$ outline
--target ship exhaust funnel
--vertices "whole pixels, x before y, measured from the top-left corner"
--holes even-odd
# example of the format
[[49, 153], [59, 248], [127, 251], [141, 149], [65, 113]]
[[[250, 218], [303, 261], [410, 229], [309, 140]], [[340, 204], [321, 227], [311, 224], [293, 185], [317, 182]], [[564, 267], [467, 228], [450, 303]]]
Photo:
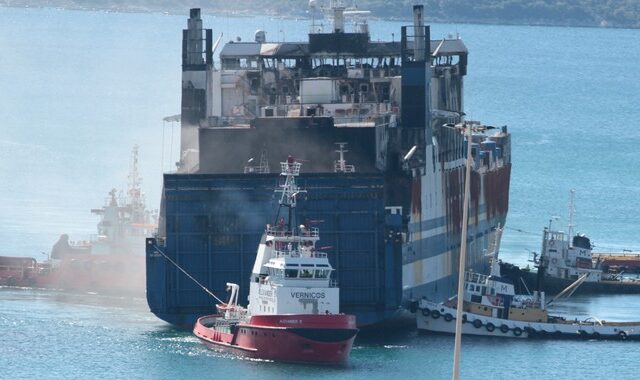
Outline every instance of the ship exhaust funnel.
[[415, 61], [422, 61], [426, 60], [426, 43], [424, 23], [424, 9], [423, 5], [414, 5], [413, 9], [414, 17], [414, 57]]
[[403, 26], [401, 30], [402, 35], [401, 40], [402, 80], [401, 87], [401, 117], [403, 132], [401, 145], [408, 150], [413, 146], [423, 147], [431, 142], [431, 108], [430, 89], [432, 73], [431, 74], [430, 27], [424, 24], [424, 8], [421, 4], [413, 7], [414, 15], [414, 25]]
[[334, 28], [333, 32], [336, 33], [343, 33], [344, 31], [344, 12], [345, 8], [341, 7], [336, 7], [332, 10], [334, 10]]
[[184, 34], [184, 40], [183, 64], [190, 65], [199, 65], [204, 64], [202, 53], [203, 49], [202, 42], [202, 25], [201, 12], [199, 8], [194, 8], [190, 10], [190, 17], [188, 20], [188, 27]]

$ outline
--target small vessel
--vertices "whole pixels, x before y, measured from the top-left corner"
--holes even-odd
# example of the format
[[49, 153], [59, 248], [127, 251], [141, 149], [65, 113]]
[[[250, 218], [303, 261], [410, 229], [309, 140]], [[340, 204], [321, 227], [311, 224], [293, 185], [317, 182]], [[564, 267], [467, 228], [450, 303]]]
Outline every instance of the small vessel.
[[[514, 283], [501, 275], [498, 257], [500, 229], [493, 250], [490, 276], [465, 271], [462, 334], [517, 338], [571, 338], [594, 339], [640, 339], [640, 322], [607, 322], [591, 317], [581, 321], [567, 319], [563, 317], [550, 315], [546, 305], [566, 294], [570, 294], [587, 279], [588, 273], [583, 274], [553, 300], [546, 302], [544, 292], [534, 291], [532, 296], [515, 294]], [[419, 302], [419, 311], [417, 315], [417, 329], [433, 332], [455, 333], [456, 297], [438, 304], [424, 299]]]
[[[549, 226], [543, 229], [541, 254], [533, 253], [533, 261], [538, 271], [523, 270], [510, 264], [503, 264], [501, 270], [504, 275], [514, 281], [517, 290], [520, 284], [524, 284], [526, 289], [536, 288], [554, 294], [558, 293], [582, 276], [586, 275], [584, 282], [576, 292], [581, 293], [640, 293], [640, 281], [634, 278], [624, 277], [621, 272], [626, 271], [627, 267], [622, 262], [633, 268], [631, 264], [636, 258], [632, 255], [626, 256], [626, 261], [619, 258], [624, 256], [609, 256], [592, 253], [592, 241], [586, 235], [578, 233], [574, 234], [573, 229], [574, 190], [571, 191], [568, 233], [553, 228], [553, 218], [549, 221]], [[615, 266], [614, 261], [620, 265]]]
[[16, 257], [0, 256], [0, 285], [60, 289], [70, 291], [89, 291], [107, 294], [143, 296], [145, 291], [145, 236], [157, 227], [155, 213], [146, 209], [143, 193], [140, 187], [141, 179], [138, 173], [138, 146], [133, 147], [129, 184], [126, 195], [120, 194], [115, 190], [110, 191], [104, 206], [90, 211], [101, 218], [97, 226], [97, 234], [86, 240], [71, 241], [68, 234], [62, 234], [52, 248], [48, 259], [42, 262], [30, 257]]
[[[330, 276], [334, 270], [328, 259], [327, 254], [316, 249], [316, 244], [320, 238], [318, 228], [304, 225], [296, 226], [294, 210], [297, 196], [305, 191], [298, 188], [294, 179], [299, 175], [301, 164], [290, 156], [287, 161], [281, 163], [282, 175], [285, 179], [276, 191], [282, 193], [275, 224], [267, 226], [258, 248], [251, 276], [248, 308], [237, 305], [239, 290], [238, 284], [226, 283], [231, 293], [228, 302], [217, 305], [217, 314], [198, 318], [193, 330], [194, 334], [209, 347], [216, 350], [229, 350], [242, 356], [277, 361], [322, 364], [343, 364], [347, 362], [357, 332], [355, 315], [339, 314], [339, 289]], [[288, 209], [288, 215], [279, 215], [283, 208]]]

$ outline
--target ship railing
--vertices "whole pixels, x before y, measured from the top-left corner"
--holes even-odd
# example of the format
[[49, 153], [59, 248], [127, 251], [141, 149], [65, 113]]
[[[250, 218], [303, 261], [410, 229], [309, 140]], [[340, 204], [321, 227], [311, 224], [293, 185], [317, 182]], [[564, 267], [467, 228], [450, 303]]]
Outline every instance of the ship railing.
[[283, 227], [279, 226], [274, 226], [268, 225], [264, 232], [268, 235], [270, 235], [276, 237], [289, 237], [293, 236], [293, 235], [292, 231], [287, 230]]
[[324, 252], [318, 252], [314, 251], [301, 253], [300, 251], [296, 250], [274, 250], [275, 257], [290, 257], [297, 258], [301, 257], [320, 258], [327, 258], [327, 254]]
[[281, 174], [284, 175], [289, 175], [298, 176], [300, 172], [301, 164], [300, 162], [282, 162], [280, 163], [281, 169]]
[[350, 164], [345, 164], [342, 162], [338, 161], [334, 161], [334, 172], [339, 173], [354, 173], [355, 171], [355, 166]]
[[483, 284], [487, 281], [488, 277], [487, 275], [479, 274], [481, 273], [471, 272], [465, 272], [465, 281], [474, 283]]
[[319, 238], [319, 228], [315, 227], [306, 227], [303, 229], [301, 229], [301, 235], [302, 237]]
[[[268, 225], [265, 231], [266, 234], [275, 237], [293, 237], [297, 236], [292, 231], [284, 229], [281, 227]], [[315, 227], [306, 227], [303, 229], [301, 229], [299, 237], [303, 240], [306, 238], [315, 239], [319, 238], [319, 228]]]

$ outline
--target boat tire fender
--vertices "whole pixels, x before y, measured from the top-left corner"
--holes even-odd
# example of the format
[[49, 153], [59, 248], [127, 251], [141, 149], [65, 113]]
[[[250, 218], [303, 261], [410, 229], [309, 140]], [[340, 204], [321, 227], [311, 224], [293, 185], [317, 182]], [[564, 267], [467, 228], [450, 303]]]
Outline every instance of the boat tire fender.
[[448, 322], [452, 321], [453, 319], [453, 317], [450, 313], [446, 313], [444, 316], [444, 320]]
[[627, 338], [627, 333], [624, 331], [620, 331], [618, 334], [619, 338], [622, 340], [626, 340]]
[[502, 324], [500, 327], [500, 331], [504, 333], [507, 333], [509, 331], [509, 327], [505, 324]]
[[432, 313], [431, 312], [428, 308], [423, 308], [421, 312], [423, 316], [427, 317], [428, 316]]
[[485, 325], [486, 330], [489, 332], [493, 332], [495, 329], [495, 325], [493, 323], [489, 322]]
[[513, 330], [514, 337], [515, 336], [520, 336], [522, 333], [523, 332], [521, 328], [517, 327], [516, 326]]
[[437, 319], [441, 316], [441, 314], [438, 310], [435, 310], [431, 311], [431, 314], [432, 318]]
[[473, 322], [473, 326], [476, 328], [478, 328], [482, 327], [483, 324], [481, 320], [477, 319], [476, 318]]

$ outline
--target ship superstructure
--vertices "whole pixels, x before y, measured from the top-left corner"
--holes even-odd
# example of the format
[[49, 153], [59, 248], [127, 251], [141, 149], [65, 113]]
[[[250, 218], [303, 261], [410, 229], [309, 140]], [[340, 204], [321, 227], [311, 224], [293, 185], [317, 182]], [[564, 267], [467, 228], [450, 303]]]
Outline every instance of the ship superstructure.
[[[159, 249], [212, 289], [221, 291], [230, 280], [246, 290], [255, 246], [277, 202], [265, 196], [278, 177], [272, 163], [286, 144], [288, 154], [305, 161], [305, 173], [297, 180], [311, 193], [297, 205], [296, 216], [307, 228], [321, 222], [328, 258], [336, 267], [341, 290], [340, 310], [357, 316], [358, 324], [365, 325], [385, 321], [424, 296], [440, 301], [455, 293], [460, 236], [466, 143], [471, 143], [475, 168], [472, 173], [468, 263], [476, 271], [485, 266], [482, 253], [492, 239], [493, 228], [506, 220], [511, 162], [510, 137], [505, 127], [495, 128], [463, 119], [463, 79], [467, 71], [467, 49], [460, 38], [430, 39], [430, 27], [423, 24], [423, 6], [415, 6], [413, 25], [402, 27], [400, 41], [373, 42], [360, 12], [353, 32], [347, 30], [349, 11], [341, 6], [332, 8], [333, 30], [324, 33], [314, 24], [306, 42], [270, 42], [262, 31], [257, 31], [253, 42], [229, 42], [220, 49], [219, 62], [214, 62], [213, 30], [203, 29], [199, 9], [192, 9], [183, 38], [183, 60], [181, 157], [178, 172], [165, 175], [158, 236], [147, 241], [147, 297], [151, 310], [162, 319], [187, 327], [210, 306], [206, 295], [163, 258]], [[472, 141], [467, 141], [462, 130], [470, 124], [473, 130]]]

